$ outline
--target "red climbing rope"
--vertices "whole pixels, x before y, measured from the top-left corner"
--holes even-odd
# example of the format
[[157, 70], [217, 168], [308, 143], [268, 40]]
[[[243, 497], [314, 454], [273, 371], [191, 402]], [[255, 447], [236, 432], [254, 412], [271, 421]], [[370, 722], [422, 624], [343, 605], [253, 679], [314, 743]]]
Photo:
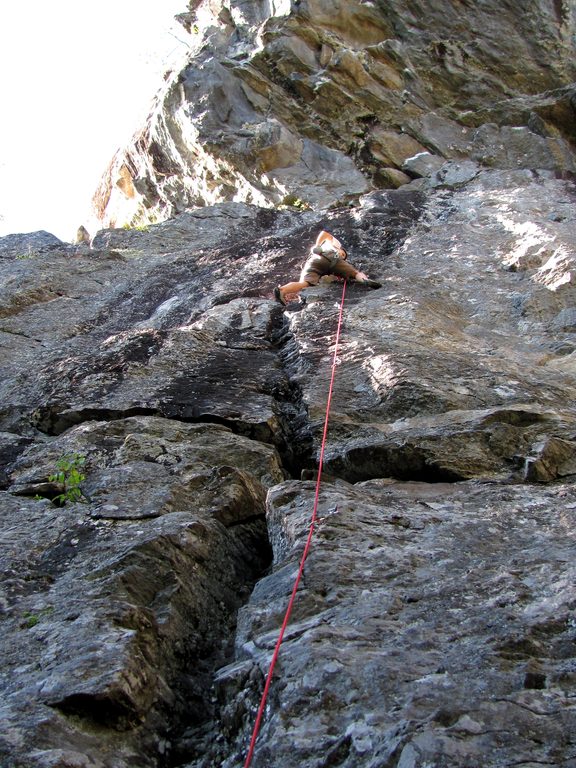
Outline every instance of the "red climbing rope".
[[280, 631], [274, 650], [257, 714], [249, 748], [243, 768], [250, 767], [260, 726], [267, 700], [268, 694], [283, 638], [288, 625], [296, 594], [303, 572], [305, 563], [311, 544], [317, 517], [320, 486], [327, 435], [334, 379], [337, 362], [337, 357], [342, 320], [346, 285], [346, 280], [344, 280], [335, 341], [331, 373], [320, 453], [313, 509], [307, 538], [301, 559], [299, 570], [296, 577]]

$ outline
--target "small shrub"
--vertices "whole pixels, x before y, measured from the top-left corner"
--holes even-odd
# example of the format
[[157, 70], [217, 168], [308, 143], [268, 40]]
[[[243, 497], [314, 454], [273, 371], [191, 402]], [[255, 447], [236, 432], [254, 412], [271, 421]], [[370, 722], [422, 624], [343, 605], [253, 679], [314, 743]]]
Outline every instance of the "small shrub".
[[85, 479], [85, 475], [81, 471], [86, 459], [80, 454], [73, 453], [62, 456], [58, 461], [56, 465], [57, 471], [49, 476], [49, 481], [57, 483], [64, 488], [63, 492], [52, 499], [53, 503], [60, 505], [64, 505], [67, 501], [74, 502], [82, 501], [85, 496], [80, 486]]
[[277, 207], [282, 210], [290, 208], [295, 209], [302, 211], [312, 210], [311, 206], [308, 202], [303, 200], [299, 198], [294, 195], [286, 195], [281, 202]]
[[24, 623], [20, 625], [23, 628], [30, 629], [37, 625], [42, 618], [50, 615], [54, 610], [54, 606], [48, 606], [40, 610], [36, 613], [31, 613], [30, 611], [26, 611], [23, 615]]
[[23, 253], [17, 254], [15, 258], [18, 260], [23, 260], [36, 258], [39, 254], [30, 247], [32, 246], [28, 246], [28, 249], [26, 253]]
[[149, 224], [134, 224], [126, 223], [121, 227], [124, 229], [130, 231], [146, 232], [149, 228]]

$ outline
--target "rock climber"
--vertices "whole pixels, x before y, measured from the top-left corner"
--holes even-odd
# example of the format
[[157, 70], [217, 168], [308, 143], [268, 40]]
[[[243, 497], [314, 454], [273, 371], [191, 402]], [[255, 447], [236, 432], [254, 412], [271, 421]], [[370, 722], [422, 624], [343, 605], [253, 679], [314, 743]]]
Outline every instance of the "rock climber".
[[323, 230], [318, 236], [308, 258], [302, 268], [299, 280], [287, 283], [274, 289], [274, 296], [279, 303], [286, 307], [286, 295], [293, 295], [299, 298], [301, 303], [304, 303], [298, 292], [312, 286], [317, 285], [323, 275], [334, 275], [347, 279], [352, 279], [372, 288], [381, 288], [381, 283], [371, 279], [365, 274], [346, 261], [347, 253], [338, 240], [331, 234]]

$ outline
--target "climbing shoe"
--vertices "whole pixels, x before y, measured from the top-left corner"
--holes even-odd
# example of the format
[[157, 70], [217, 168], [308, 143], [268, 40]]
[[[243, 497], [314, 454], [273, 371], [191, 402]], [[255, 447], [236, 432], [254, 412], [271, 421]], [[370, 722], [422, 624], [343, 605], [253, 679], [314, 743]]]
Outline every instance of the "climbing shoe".
[[282, 294], [280, 290], [280, 287], [276, 287], [274, 290], [274, 294], [275, 298], [281, 305], [286, 306], [286, 302], [282, 296]]
[[374, 289], [377, 289], [382, 287], [381, 283], [371, 279], [367, 279], [362, 281], [362, 284]]

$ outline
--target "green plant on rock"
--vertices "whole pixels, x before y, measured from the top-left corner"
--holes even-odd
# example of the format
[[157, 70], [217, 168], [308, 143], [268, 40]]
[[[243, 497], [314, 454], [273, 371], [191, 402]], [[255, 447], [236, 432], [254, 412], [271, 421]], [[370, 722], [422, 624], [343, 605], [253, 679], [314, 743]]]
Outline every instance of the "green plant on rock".
[[48, 606], [35, 613], [29, 611], [25, 611], [23, 615], [23, 623], [21, 626], [22, 628], [31, 629], [39, 623], [43, 617], [46, 617], [53, 613], [54, 609], [54, 606]]
[[278, 206], [277, 205], [278, 209], [285, 209], [290, 208], [299, 210], [304, 211], [308, 210], [312, 210], [312, 206], [306, 201], [299, 198], [294, 195], [286, 195]]
[[131, 231], [146, 232], [148, 231], [150, 225], [145, 223], [139, 224], [135, 224], [125, 223], [122, 227], [123, 229]]
[[38, 253], [31, 248], [31, 246], [28, 246], [28, 249], [26, 253], [21, 253], [16, 255], [16, 260], [21, 260], [32, 259], [38, 256]]
[[52, 499], [53, 503], [63, 506], [66, 502], [77, 502], [82, 501], [85, 496], [80, 486], [85, 479], [85, 476], [81, 470], [87, 459], [80, 454], [73, 453], [64, 455], [56, 462], [56, 472], [52, 474], [48, 478], [50, 482], [56, 483], [63, 488], [62, 492]]

